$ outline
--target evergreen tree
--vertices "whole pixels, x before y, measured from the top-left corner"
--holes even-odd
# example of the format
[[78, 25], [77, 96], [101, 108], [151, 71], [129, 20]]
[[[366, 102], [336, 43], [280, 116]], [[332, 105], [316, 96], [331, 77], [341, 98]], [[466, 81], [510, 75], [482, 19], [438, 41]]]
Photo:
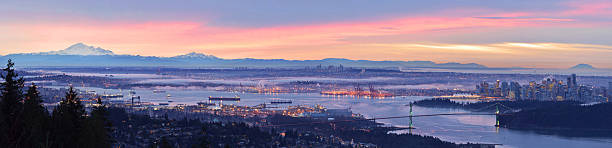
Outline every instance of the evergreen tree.
[[54, 140], [53, 147], [74, 148], [79, 147], [78, 142], [81, 141], [80, 138], [83, 123], [85, 119], [86, 111], [85, 113], [84, 107], [81, 103], [80, 98], [78, 98], [77, 93], [72, 86], [71, 86], [65, 96], [57, 107], [53, 110], [52, 119], [52, 133]]
[[96, 106], [94, 106], [91, 112], [91, 116], [86, 120], [85, 125], [83, 125], [84, 130], [82, 130], [81, 137], [81, 142], [80, 140], [81, 147], [100, 148], [107, 148], [111, 147], [112, 139], [110, 135], [111, 129], [111, 122], [107, 119], [108, 113], [107, 108], [103, 104], [101, 98], [98, 98]]
[[155, 141], [155, 142], [147, 146], [150, 148], [173, 148], [173, 147], [167, 139], [166, 137], [162, 137], [159, 141]]
[[0, 76], [5, 81], [0, 84], [1, 97], [0, 95], [0, 133], [2, 133], [0, 140], [0, 145], [4, 147], [17, 147], [24, 139], [23, 124], [23, 120], [21, 119], [21, 115], [23, 111], [23, 102], [22, 104], [23, 96], [22, 90], [24, 83], [24, 79], [18, 77], [18, 75], [13, 68], [14, 64], [12, 60], [8, 60], [7, 67], [2, 70], [2, 74]]
[[166, 137], [162, 137], [159, 148], [173, 148], [172, 144], [170, 144], [170, 143], [167, 139]]
[[26, 95], [24, 102], [24, 111], [23, 115], [25, 131], [26, 135], [26, 141], [22, 147], [45, 147], [47, 141], [49, 137], [47, 136], [49, 131], [46, 130], [48, 129], [47, 125], [49, 122], [49, 114], [42, 104], [42, 100], [35, 84], [32, 84], [29, 88]]
[[202, 127], [202, 137], [200, 138], [200, 142], [198, 144], [192, 145], [192, 148], [210, 148], [211, 143], [208, 140], [206, 126]]

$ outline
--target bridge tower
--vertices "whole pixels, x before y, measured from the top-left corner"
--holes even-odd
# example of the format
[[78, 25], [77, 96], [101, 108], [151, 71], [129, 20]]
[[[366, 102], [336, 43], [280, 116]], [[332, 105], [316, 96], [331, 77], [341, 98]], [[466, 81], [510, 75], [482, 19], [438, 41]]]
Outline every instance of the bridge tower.
[[409, 121], [409, 128], [408, 126], [410, 135], [412, 130], [414, 128], [413, 125], [413, 118], [412, 120], [413, 116], [413, 111], [412, 106], [413, 108], [413, 103], [411, 103], [409, 104], [410, 108]]
[[496, 108], [495, 114], [496, 118], [496, 121], [495, 126], [498, 127], [500, 126], [499, 115], [500, 114], [499, 105], [501, 104], [497, 103]]

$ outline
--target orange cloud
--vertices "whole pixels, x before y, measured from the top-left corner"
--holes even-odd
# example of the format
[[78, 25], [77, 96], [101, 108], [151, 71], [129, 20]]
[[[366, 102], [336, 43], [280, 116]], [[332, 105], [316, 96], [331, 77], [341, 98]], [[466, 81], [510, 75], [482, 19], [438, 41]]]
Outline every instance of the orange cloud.
[[581, 44], [553, 43], [524, 43], [508, 42], [506, 43], [482, 44], [455, 44], [433, 43], [405, 44], [368, 44], [354, 47], [374, 48], [381, 50], [398, 51], [392, 54], [377, 54], [377, 51], [370, 52], [365, 54], [379, 55], [378, 59], [397, 60], [429, 60], [433, 59], [438, 62], [459, 62], [468, 63], [476, 61], [480, 64], [495, 67], [513, 67], [517, 66], [524, 67], [534, 67], [565, 68], [577, 64], [586, 62], [600, 68], [612, 68], [609, 64], [612, 53], [612, 46]]

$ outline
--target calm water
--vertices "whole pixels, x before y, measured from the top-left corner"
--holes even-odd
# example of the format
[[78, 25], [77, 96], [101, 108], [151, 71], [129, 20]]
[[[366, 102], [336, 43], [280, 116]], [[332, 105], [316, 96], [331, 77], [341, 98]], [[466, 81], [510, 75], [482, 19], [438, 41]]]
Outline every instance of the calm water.
[[[495, 120], [495, 116], [481, 116], [472, 115], [468, 116], [448, 116], [422, 117], [414, 118], [413, 124], [417, 129], [411, 131], [416, 134], [434, 136], [443, 140], [461, 143], [472, 142], [504, 144], [500, 147], [612, 147], [612, 138], [572, 138], [550, 135], [545, 135], [528, 132], [504, 129], [494, 127]], [[141, 96], [143, 102], [168, 103], [168, 100], [172, 100], [171, 105], [182, 104], [195, 104], [200, 101], [207, 101], [207, 96], [215, 96], [232, 97], [236, 95], [241, 96], [241, 101], [237, 102], [230, 102], [226, 101], [222, 104], [232, 104], [253, 106], [263, 103], [269, 103], [272, 98], [288, 99], [293, 100], [293, 105], [314, 105], [319, 104], [329, 108], [350, 108], [355, 113], [360, 113], [367, 117], [381, 117], [409, 115], [409, 108], [405, 105], [415, 101], [428, 98], [429, 97], [399, 97], [384, 99], [374, 99], [347, 97], [341, 97], [323, 96], [317, 93], [283, 94], [262, 94], [240, 93], [223, 92], [206, 90], [168, 90], [164, 93], [153, 93], [152, 90], [144, 89], [136, 90], [136, 95]], [[432, 108], [413, 107], [414, 115], [425, 114], [468, 112], [464, 110]], [[376, 121], [390, 125], [404, 127], [408, 126], [409, 119], [400, 119], [378, 120]], [[100, 93], [119, 93], [119, 90], [114, 90], [95, 88], [79, 88], [82, 89], [94, 90]], [[127, 91], [123, 91], [124, 96], [128, 96]], [[172, 96], [170, 98], [166, 97], [168, 93]], [[288, 105], [282, 105], [278, 107], [285, 107]]]

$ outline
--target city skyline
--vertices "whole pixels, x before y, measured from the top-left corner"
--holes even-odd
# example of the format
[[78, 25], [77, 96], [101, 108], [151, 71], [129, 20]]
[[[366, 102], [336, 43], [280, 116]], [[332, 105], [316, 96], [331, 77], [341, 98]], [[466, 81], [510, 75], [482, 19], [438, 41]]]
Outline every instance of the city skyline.
[[370, 3], [339, 1], [334, 2], [314, 1], [309, 3], [272, 1], [242, 2], [187, 1], [181, 3], [132, 1], [121, 4], [113, 4], [109, 2], [30, 2], [10, 1], [2, 6], [0, 34], [0, 55], [61, 50], [72, 44], [81, 42], [111, 50], [118, 54], [170, 57], [191, 52], [205, 53], [228, 59], [243, 58], [310, 60], [329, 58], [344, 58], [358, 60], [386, 60], [476, 63], [491, 67], [565, 68], [584, 63], [600, 68], [611, 68], [609, 58], [612, 54], [612, 42], [608, 41], [612, 34], [611, 24], [612, 1], [515, 1], [433, 2], [405, 1]]

